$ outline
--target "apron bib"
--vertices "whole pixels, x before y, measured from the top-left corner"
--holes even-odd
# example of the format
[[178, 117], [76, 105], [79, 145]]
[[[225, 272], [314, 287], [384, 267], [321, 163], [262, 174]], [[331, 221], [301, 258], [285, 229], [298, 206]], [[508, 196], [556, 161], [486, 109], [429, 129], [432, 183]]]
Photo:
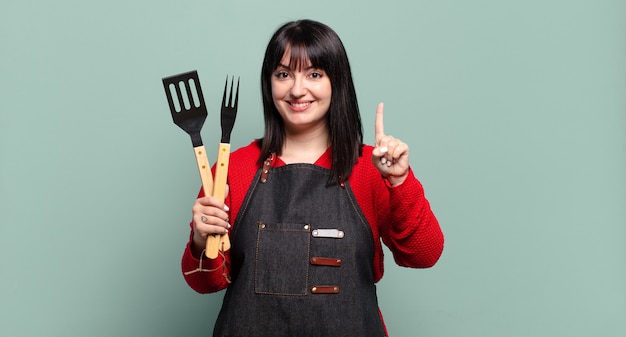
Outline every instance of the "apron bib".
[[330, 336], [353, 337], [386, 336], [379, 313], [373, 274], [374, 244], [370, 227], [357, 204], [348, 184], [326, 186], [329, 170], [310, 164], [292, 164], [276, 168], [265, 168], [258, 171], [245, 199], [231, 233], [231, 284], [228, 288], [214, 330], [214, 337], [282, 336], [297, 337]]

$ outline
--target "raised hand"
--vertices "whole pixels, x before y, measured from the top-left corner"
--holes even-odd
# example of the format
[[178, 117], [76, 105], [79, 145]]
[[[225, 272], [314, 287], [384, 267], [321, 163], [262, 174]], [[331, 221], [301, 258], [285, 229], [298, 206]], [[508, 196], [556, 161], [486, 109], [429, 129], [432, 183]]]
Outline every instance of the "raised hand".
[[404, 182], [409, 172], [409, 149], [407, 144], [392, 136], [386, 135], [384, 131], [383, 114], [383, 103], [379, 103], [376, 111], [375, 130], [375, 147], [372, 153], [372, 160], [374, 164], [381, 173], [383, 177], [387, 178], [392, 186], [398, 185]]

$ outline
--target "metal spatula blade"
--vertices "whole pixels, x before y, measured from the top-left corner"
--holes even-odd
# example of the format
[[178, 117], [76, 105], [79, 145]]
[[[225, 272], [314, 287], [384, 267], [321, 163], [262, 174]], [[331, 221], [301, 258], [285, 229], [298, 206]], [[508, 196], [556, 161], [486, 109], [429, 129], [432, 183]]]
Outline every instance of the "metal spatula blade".
[[198, 74], [196, 70], [168, 77], [162, 79], [173, 121], [178, 126], [190, 135], [194, 147], [203, 145], [200, 132], [207, 116], [207, 111], [202, 92]]

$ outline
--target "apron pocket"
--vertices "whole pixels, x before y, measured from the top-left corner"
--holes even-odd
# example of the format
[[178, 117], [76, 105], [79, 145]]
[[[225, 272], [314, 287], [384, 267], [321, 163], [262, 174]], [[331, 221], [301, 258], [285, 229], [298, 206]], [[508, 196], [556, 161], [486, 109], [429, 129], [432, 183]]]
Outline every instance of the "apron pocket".
[[255, 292], [259, 294], [306, 296], [308, 291], [308, 278], [310, 250], [310, 225], [285, 223], [267, 224], [259, 222], [256, 251], [255, 282]]

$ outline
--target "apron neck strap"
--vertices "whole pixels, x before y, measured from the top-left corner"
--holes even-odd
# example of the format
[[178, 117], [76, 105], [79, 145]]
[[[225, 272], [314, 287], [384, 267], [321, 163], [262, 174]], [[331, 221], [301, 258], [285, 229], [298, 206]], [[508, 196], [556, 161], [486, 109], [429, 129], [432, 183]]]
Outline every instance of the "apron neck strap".
[[265, 161], [264, 161], [260, 178], [260, 182], [262, 183], [266, 183], [269, 175], [270, 168], [274, 165], [277, 158], [276, 153], [272, 152]]

